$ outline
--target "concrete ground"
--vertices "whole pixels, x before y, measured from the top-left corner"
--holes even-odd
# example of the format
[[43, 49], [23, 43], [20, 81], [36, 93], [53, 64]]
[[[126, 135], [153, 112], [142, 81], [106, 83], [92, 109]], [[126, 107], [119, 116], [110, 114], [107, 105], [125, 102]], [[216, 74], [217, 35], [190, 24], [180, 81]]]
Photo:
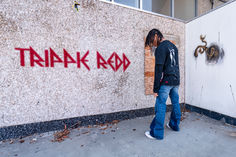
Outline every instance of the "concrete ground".
[[[164, 140], [152, 140], [145, 137], [144, 132], [147, 130], [152, 119], [152, 116], [145, 117], [122, 121], [116, 124], [110, 124], [108, 126], [100, 126], [84, 127], [71, 130], [68, 138], [61, 142], [51, 142], [54, 139], [53, 132], [30, 136], [20, 140], [20, 139], [10, 141], [0, 142], [0, 157], [12, 157], [16, 156], [21, 157], [235, 157], [236, 153], [236, 128], [232, 126], [225, 124], [221, 121], [217, 121], [195, 113], [185, 113], [184, 119], [181, 123], [181, 132], [175, 132], [165, 127], [165, 136]], [[167, 121], [170, 113], [167, 113], [166, 120]]]

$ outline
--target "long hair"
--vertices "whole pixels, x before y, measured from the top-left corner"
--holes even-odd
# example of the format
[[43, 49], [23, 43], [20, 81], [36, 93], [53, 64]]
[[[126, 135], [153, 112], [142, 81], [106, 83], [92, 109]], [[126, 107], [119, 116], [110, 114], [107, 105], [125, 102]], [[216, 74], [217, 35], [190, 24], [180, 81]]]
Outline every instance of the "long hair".
[[[163, 38], [163, 34], [157, 29], [151, 29], [153, 30], [149, 31], [148, 35], [147, 35], [145, 43], [145, 47], [148, 46], [150, 46], [151, 43], [153, 43], [155, 35], [156, 33], [159, 39], [160, 37], [160, 42]], [[157, 39], [157, 45], [159, 45], [159, 41]]]

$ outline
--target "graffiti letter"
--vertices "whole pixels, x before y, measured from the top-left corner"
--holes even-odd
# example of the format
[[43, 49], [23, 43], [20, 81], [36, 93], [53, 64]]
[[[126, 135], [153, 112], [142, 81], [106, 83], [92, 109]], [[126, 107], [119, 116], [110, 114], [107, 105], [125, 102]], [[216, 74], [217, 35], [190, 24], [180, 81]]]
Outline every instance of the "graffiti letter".
[[[54, 62], [59, 62], [59, 63], [63, 62], [59, 56], [50, 48], [50, 57], [51, 67], [54, 67]], [[58, 60], [54, 60], [54, 56], [55, 58]]]
[[21, 66], [25, 66], [24, 52], [27, 51], [31, 50], [29, 49], [19, 48], [15, 48], [15, 50], [20, 50], [20, 60]]
[[[43, 67], [43, 64], [39, 62], [44, 62], [44, 61], [35, 50], [31, 47], [30, 48], [30, 66], [34, 67], [34, 63], [38, 64], [39, 66]], [[35, 55], [38, 59], [34, 59]]]
[[49, 58], [48, 54], [49, 54], [47, 49], [46, 51], [45, 49], [45, 67], [49, 67]]
[[[107, 62], [115, 72], [119, 69], [123, 62], [122, 61], [118, 55], [117, 56], [116, 52], [113, 52], [113, 53], [110, 57]], [[114, 56], [115, 58], [114, 57], [115, 63], [115, 68], [112, 64], [114, 61], [112, 59]]]
[[[66, 67], [68, 67], [68, 63], [76, 63], [76, 62], [66, 50], [64, 48], [64, 67], [68, 68]], [[70, 61], [68, 59], [69, 57]]]
[[115, 56], [116, 59], [116, 53], [114, 52], [109, 58], [107, 61], [107, 62], [113, 70], [114, 71], [116, 71], [116, 66], [115, 68], [112, 64], [114, 61], [111, 59]]
[[83, 59], [80, 59], [80, 52], [77, 52], [77, 67], [80, 68], [81, 67], [81, 63], [82, 61], [82, 65], [83, 63], [85, 67], [89, 70], [90, 70], [90, 69], [86, 62], [88, 62], [88, 60], [86, 60], [86, 58], [89, 53], [89, 51], [85, 52], [87, 53], [81, 58]]
[[[104, 69], [107, 69], [106, 65], [107, 63], [104, 59], [99, 53], [97, 50], [97, 68], [100, 69], [100, 66], [103, 66]], [[102, 61], [102, 62], [101, 63], [101, 61]]]
[[[125, 55], [123, 52], [123, 67], [124, 73], [130, 64], [131, 63]], [[127, 60], [127, 64], [126, 62]]]
[[[123, 62], [122, 61], [118, 55], [116, 54], [115, 53], [116, 56], [115, 61], [116, 67], [116, 71], [119, 69]], [[118, 63], [119, 61], [119, 65]]]

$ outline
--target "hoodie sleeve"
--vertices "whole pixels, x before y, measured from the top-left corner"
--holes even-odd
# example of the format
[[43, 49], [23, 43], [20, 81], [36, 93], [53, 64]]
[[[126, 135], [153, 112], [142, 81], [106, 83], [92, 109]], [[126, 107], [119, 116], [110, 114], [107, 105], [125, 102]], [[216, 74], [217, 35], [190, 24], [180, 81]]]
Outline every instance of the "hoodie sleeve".
[[155, 69], [154, 82], [153, 91], [154, 93], [158, 93], [159, 91], [162, 77], [163, 69], [166, 57], [166, 55], [165, 51], [162, 47], [158, 47], [155, 52]]

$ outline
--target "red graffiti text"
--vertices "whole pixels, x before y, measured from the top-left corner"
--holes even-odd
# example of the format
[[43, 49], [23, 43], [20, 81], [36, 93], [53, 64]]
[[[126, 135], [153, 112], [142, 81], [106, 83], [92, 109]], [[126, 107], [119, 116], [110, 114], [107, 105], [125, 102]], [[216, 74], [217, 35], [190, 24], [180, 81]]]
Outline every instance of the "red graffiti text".
[[[25, 66], [26, 62], [25, 61], [26, 55], [29, 55], [29, 63], [32, 68], [36, 65], [37, 65], [41, 67], [55, 67], [55, 63], [56, 64], [60, 63], [65, 65], [63, 66], [67, 69], [69, 64], [76, 64], [78, 69], [82, 67], [80, 66], [83, 66], [89, 70], [91, 69], [88, 65], [88, 59], [89, 51], [88, 51], [83, 55], [79, 52], [76, 53], [76, 58], [73, 58], [64, 48], [63, 51], [63, 57], [59, 57], [59, 55], [51, 48], [44, 50], [44, 56], [42, 57], [31, 47], [28, 48], [15, 48], [16, 51], [17, 49], [20, 53], [20, 64], [21, 66]], [[131, 63], [124, 53], [122, 54], [122, 58], [119, 57], [117, 53], [114, 52], [106, 61], [98, 51], [97, 53], [97, 67], [99, 70], [102, 66], [102, 68], [106, 69], [109, 67], [113, 69], [113, 71], [117, 71], [123, 64], [123, 71], [127, 71], [126, 70], [130, 64]], [[25, 52], [30, 52], [28, 53]]]

